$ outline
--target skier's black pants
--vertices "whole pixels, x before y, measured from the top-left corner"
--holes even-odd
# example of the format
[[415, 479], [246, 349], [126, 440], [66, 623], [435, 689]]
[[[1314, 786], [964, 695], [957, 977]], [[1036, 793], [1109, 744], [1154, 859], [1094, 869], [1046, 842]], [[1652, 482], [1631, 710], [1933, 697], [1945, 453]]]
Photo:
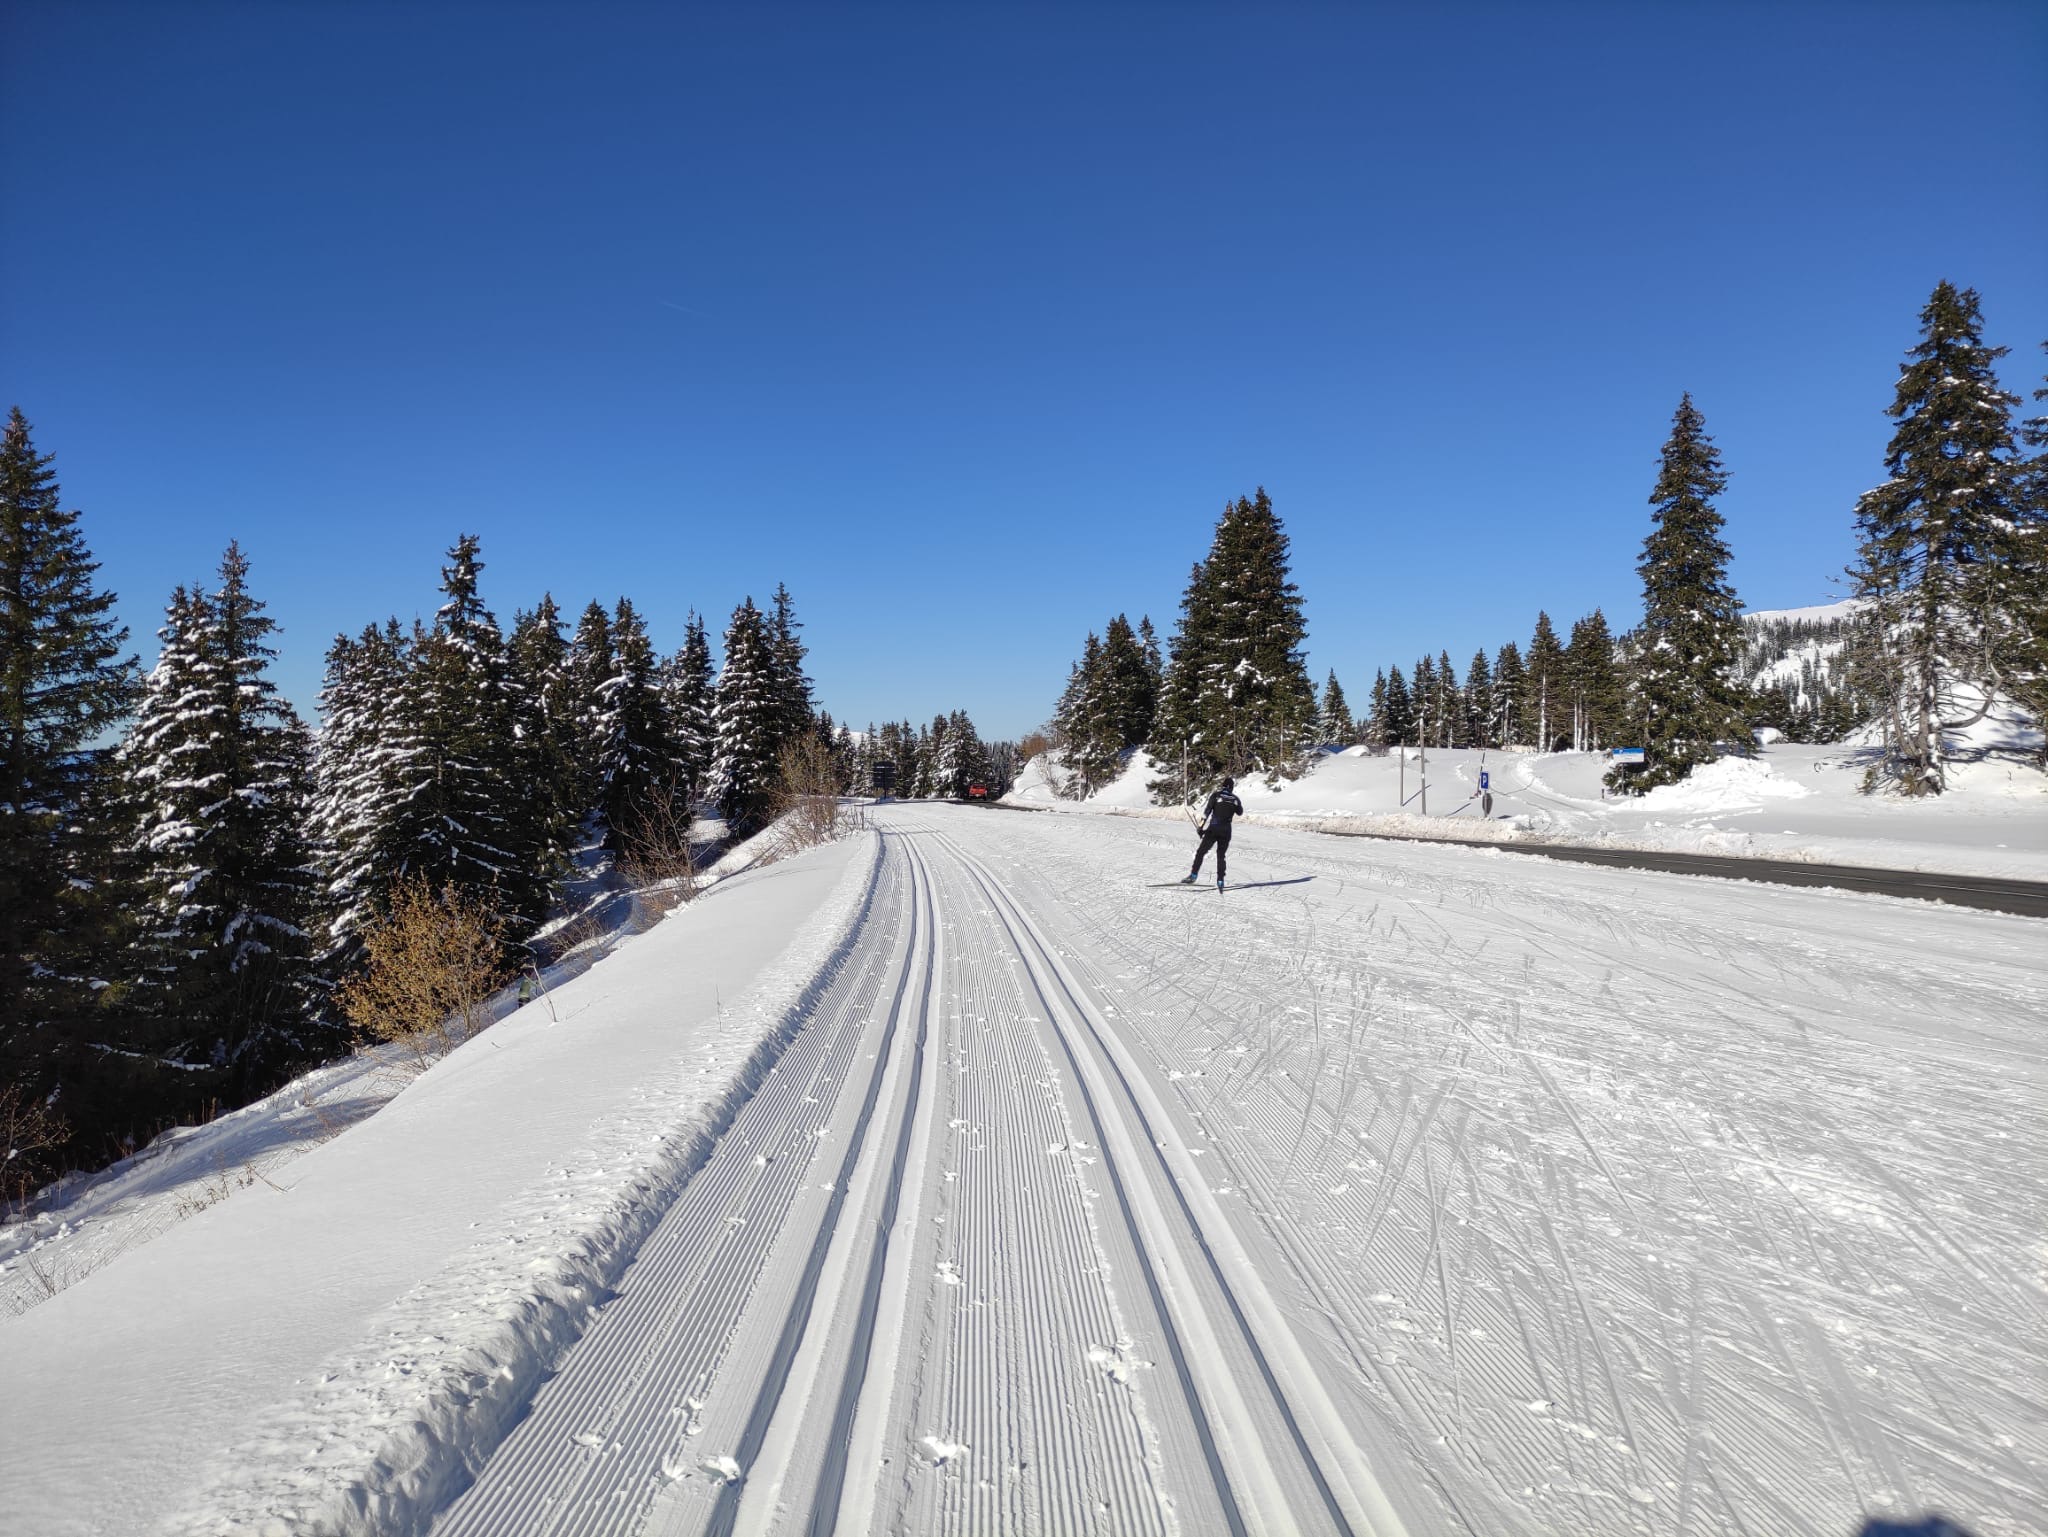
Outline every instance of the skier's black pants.
[[1222, 881], [1227, 878], [1227, 856], [1231, 838], [1229, 832], [1218, 833], [1211, 831], [1203, 833], [1191, 871], [1191, 877], [1199, 875], [1203, 862], [1212, 846], [1216, 849], [1217, 869], [1217, 880]]

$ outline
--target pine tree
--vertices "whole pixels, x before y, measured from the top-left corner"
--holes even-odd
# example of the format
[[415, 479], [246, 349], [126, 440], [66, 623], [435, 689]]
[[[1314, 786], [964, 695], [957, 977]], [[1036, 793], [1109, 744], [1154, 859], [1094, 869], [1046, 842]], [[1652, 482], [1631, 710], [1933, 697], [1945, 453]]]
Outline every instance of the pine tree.
[[1385, 669], [1377, 671], [1369, 702], [1369, 713], [1363, 732], [1365, 743], [1373, 748], [1384, 750], [1390, 742], [1387, 727], [1388, 697], [1389, 686]]
[[1525, 658], [1525, 684], [1522, 702], [1522, 738], [1548, 753], [1555, 747], [1565, 713], [1567, 692], [1564, 674], [1564, 652], [1548, 613], [1539, 611], [1530, 646]]
[[325, 883], [318, 903], [326, 936], [318, 957], [323, 972], [331, 979], [352, 969], [360, 956], [360, 934], [384, 904], [392, 871], [388, 863], [399, 783], [393, 764], [408, 665], [407, 638], [394, 618], [381, 627], [369, 625], [356, 640], [339, 635], [328, 651], [321, 700], [322, 725], [315, 744], [313, 808], [310, 823]]
[[1654, 520], [1638, 566], [1644, 585], [1644, 614], [1637, 667], [1636, 723], [1646, 754], [1641, 772], [1611, 771], [1612, 787], [1642, 791], [1683, 779], [1698, 764], [1712, 761], [1723, 741], [1748, 751], [1745, 691], [1734, 675], [1742, 641], [1739, 601], [1725, 579], [1730, 552], [1720, 533], [1724, 521], [1712, 502], [1728, 484], [1720, 458], [1688, 393], [1677, 410], [1651, 498]]
[[1324, 742], [1341, 747], [1351, 745], [1357, 733], [1343, 691], [1335, 672], [1331, 669], [1326, 680], [1319, 724], [1319, 731]]
[[599, 807], [607, 827], [607, 845], [617, 851], [637, 851], [655, 831], [668, 838], [688, 825], [687, 807], [671, 805], [677, 752], [661, 701], [658, 660], [643, 623], [630, 601], [622, 597], [610, 622], [613, 670], [600, 689], [597, 710], [599, 745], [596, 759]]
[[134, 848], [147, 903], [143, 1000], [177, 1066], [213, 1068], [244, 1096], [339, 1044], [308, 1030], [315, 1000], [309, 935], [317, 888], [304, 832], [311, 795], [309, 735], [268, 674], [275, 625], [248, 587], [248, 563], [237, 545], [229, 544], [216, 593], [175, 592], [163, 631], [165, 646], [122, 754], [138, 812]]
[[1495, 745], [1493, 729], [1494, 707], [1492, 675], [1486, 652], [1482, 649], [1476, 651], [1469, 666], [1462, 698], [1465, 746], [1487, 749]]
[[2020, 401], [2000, 387], [1992, 366], [2008, 350], [1984, 344], [1978, 294], [1943, 281], [1921, 313], [1922, 335], [1899, 379], [1889, 414], [1898, 424], [1887, 448], [1887, 480], [1857, 502], [1858, 560], [1852, 571], [1857, 596], [1865, 600], [1866, 627], [1859, 643], [1858, 681], [1879, 698], [1885, 754], [1870, 783], [1887, 783], [1912, 796], [1944, 789], [1950, 732], [1975, 723], [1990, 711], [2008, 670], [2025, 671], [2025, 655], [2038, 645], [2039, 570], [2009, 413]]
[[1493, 689], [1492, 730], [1495, 742], [1502, 747], [1527, 745], [1520, 729], [1526, 686], [1524, 667], [1518, 646], [1510, 640], [1497, 653], [1492, 675]]
[[1385, 691], [1382, 725], [1386, 746], [1400, 747], [1417, 743], [1418, 722], [1412, 697], [1400, 668], [1395, 666], [1388, 670]]
[[738, 833], [761, 826], [772, 806], [777, 786], [779, 730], [789, 697], [777, 675], [774, 634], [768, 621], [748, 596], [734, 612], [723, 639], [724, 664], [718, 678], [715, 709], [715, 752], [709, 788], [729, 826]]
[[[2035, 452], [2026, 461], [2023, 482], [2022, 510], [2016, 537], [2015, 569], [2022, 617], [2004, 668], [2004, 689], [2031, 715], [2038, 726], [2048, 727], [2048, 414], [2037, 414], [2022, 423], [2021, 441]], [[2048, 385], [2033, 391], [2035, 401], [2048, 401]], [[2048, 767], [2048, 737], [2044, 737], [2040, 761]]]
[[1097, 728], [1105, 739], [1113, 738], [1117, 754], [1146, 742], [1156, 711], [1158, 687], [1141, 640], [1121, 613], [1111, 619], [1105, 629], [1099, 658], [1100, 678]]
[[1064, 766], [1074, 777], [1073, 790], [1086, 797], [1115, 778], [1121, 765], [1122, 727], [1111, 671], [1103, 642], [1091, 631], [1085, 639], [1082, 658], [1071, 669], [1068, 684], [1056, 708], [1054, 721]]
[[570, 643], [569, 672], [572, 681], [581, 782], [579, 792], [582, 813], [594, 810], [600, 793], [598, 762], [604, 739], [604, 725], [601, 718], [603, 693], [616, 668], [610, 616], [602, 604], [593, 599], [584, 609]]
[[1607, 744], [1620, 719], [1622, 692], [1615, 662], [1613, 641], [1602, 611], [1596, 608], [1592, 614], [1575, 622], [1561, 668], [1570, 715], [1573, 745], [1579, 751], [1591, 750]]
[[705, 793], [715, 748], [715, 676], [706, 628], [701, 617], [692, 609], [686, 619], [684, 645], [664, 664], [662, 682], [663, 703], [673, 734], [677, 769], [688, 800], [693, 803]]
[[1435, 745], [1447, 749], [1464, 745], [1462, 739], [1462, 692], [1456, 672], [1446, 650], [1436, 658], [1433, 677], [1436, 699], [1433, 719], [1438, 722]]
[[530, 929], [544, 916], [560, 873], [544, 864], [545, 840], [535, 806], [521, 802], [518, 782], [500, 771], [514, 740], [513, 702], [502, 636], [479, 591], [479, 541], [465, 534], [451, 550], [442, 572], [444, 601], [430, 630], [415, 628], [411, 657], [387, 751], [393, 777], [393, 814], [385, 828], [378, 862], [384, 885], [402, 875], [418, 876], [437, 889], [450, 886], [485, 897], [515, 929]]
[[1265, 774], [1270, 781], [1299, 774], [1303, 765], [1302, 744], [1314, 721], [1317, 703], [1301, 646], [1307, 636], [1300, 595], [1289, 574], [1289, 543], [1264, 489], [1227, 507], [1216, 529], [1209, 556], [1195, 567], [1185, 593], [1153, 731], [1152, 756], [1169, 769], [1151, 788], [1162, 804], [1193, 800], [1221, 775]]
[[1435, 659], [1425, 655], [1416, 661], [1411, 678], [1410, 694], [1415, 716], [1413, 739], [1416, 746], [1434, 746], [1440, 725], [1440, 693], [1437, 683]]
[[783, 584], [778, 583], [770, 628], [770, 638], [776, 700], [775, 717], [776, 748], [796, 739], [810, 728], [813, 709], [811, 681], [804, 671], [806, 649], [800, 640], [801, 623], [794, 618], [793, 600]]
[[582, 750], [582, 708], [560, 612], [551, 594], [545, 592], [534, 611], [517, 612], [507, 650], [508, 687], [512, 703], [517, 746], [511, 767], [534, 809], [540, 831], [543, 864], [565, 867], [571, 855], [576, 828], [586, 810], [584, 790], [587, 777]]
[[105, 757], [93, 744], [127, 715], [137, 687], [134, 662], [121, 656], [128, 634], [111, 616], [116, 595], [95, 590], [96, 564], [78, 525], [79, 513], [63, 509], [51, 457], [35, 453], [28, 423], [17, 407], [0, 436], [0, 1087], [15, 1081], [40, 1098], [56, 1084], [61, 1053], [77, 1044], [78, 1027], [94, 1013], [93, 975], [111, 915], [101, 879], [112, 830]]

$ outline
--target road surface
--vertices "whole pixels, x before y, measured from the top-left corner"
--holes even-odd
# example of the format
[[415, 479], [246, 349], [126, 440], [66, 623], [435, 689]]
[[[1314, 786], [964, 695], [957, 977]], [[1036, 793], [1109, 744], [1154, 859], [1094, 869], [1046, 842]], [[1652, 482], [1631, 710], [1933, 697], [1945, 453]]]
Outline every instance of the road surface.
[[2048, 946], [2037, 921], [1824, 894], [1542, 864], [1484, 851], [1355, 844], [1248, 828], [1232, 856], [1241, 891], [1151, 889], [1182, 870], [1187, 844], [1170, 825], [903, 805], [875, 816], [885, 850], [857, 938], [808, 1022], [436, 1533], [1091, 1532], [1107, 1533], [1853, 1531], [1862, 1513], [1940, 1508], [1986, 1534], [2017, 1530], [2048, 1501], [2041, 1137]]

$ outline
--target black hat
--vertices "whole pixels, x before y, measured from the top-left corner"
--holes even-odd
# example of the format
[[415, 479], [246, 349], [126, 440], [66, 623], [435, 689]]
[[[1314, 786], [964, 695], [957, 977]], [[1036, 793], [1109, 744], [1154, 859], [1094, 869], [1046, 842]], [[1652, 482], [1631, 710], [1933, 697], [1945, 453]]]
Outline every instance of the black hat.
[[1222, 778], [1221, 785], [1222, 789], [1228, 791], [1234, 789], [1234, 779], [1227, 775]]

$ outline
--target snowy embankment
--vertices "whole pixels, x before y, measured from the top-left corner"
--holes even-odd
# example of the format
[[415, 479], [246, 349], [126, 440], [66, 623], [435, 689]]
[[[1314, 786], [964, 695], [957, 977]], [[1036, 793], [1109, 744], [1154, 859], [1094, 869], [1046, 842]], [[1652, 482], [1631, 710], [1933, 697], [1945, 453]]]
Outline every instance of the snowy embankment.
[[647, 1229], [775, 1059], [856, 923], [871, 882], [877, 840], [862, 836], [735, 877], [434, 1064], [381, 1108], [289, 1164], [226, 1163], [267, 1132], [285, 1140], [326, 1101], [354, 1102], [371, 1067], [341, 1066], [242, 1112], [221, 1142], [223, 1196], [68, 1286], [0, 1327], [0, 1510], [32, 1518], [37, 1533], [254, 1530], [286, 1510], [312, 1530], [401, 1529], [445, 1498], [446, 1483], [522, 1409], [548, 1359], [580, 1331]]
[[[1604, 753], [1428, 752], [1428, 816], [1418, 793], [1424, 765], [1415, 750], [1374, 756], [1359, 748], [1320, 755], [1307, 775], [1271, 788], [1256, 778], [1237, 785], [1251, 821], [1324, 830], [1498, 844], [1531, 843], [1703, 854], [2048, 880], [2048, 778], [2025, 761], [2039, 747], [2039, 732], [2007, 720], [1988, 730], [1974, 760], [1952, 765], [1949, 793], [1917, 802], [1860, 793], [1870, 750], [1854, 744], [1817, 746], [1771, 743], [1750, 759], [1728, 758], [1697, 770], [1689, 780], [1635, 799], [1604, 798], [1600, 784], [1608, 765]], [[1185, 818], [1183, 810], [1153, 806], [1145, 784], [1160, 773], [1150, 759], [1136, 755], [1120, 778], [1083, 802], [1056, 796], [1041, 758], [1029, 762], [1006, 801], [1045, 809]], [[1494, 813], [1484, 816], [1478, 798], [1481, 772], [1488, 774]]]

